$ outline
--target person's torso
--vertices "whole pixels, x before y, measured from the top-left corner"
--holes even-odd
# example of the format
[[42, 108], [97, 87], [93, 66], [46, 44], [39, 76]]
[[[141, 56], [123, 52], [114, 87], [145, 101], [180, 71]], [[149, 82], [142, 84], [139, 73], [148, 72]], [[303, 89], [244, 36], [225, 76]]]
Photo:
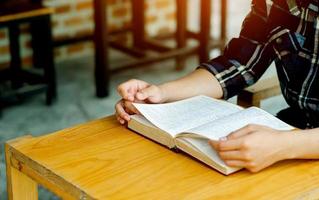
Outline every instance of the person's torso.
[[319, 19], [318, 0], [266, 0], [268, 9], [267, 9], [269, 29], [270, 34], [268, 40], [271, 44], [275, 52], [276, 57], [275, 60], [278, 74], [283, 94], [288, 103], [292, 106], [301, 108], [302, 110], [313, 111], [319, 115]]

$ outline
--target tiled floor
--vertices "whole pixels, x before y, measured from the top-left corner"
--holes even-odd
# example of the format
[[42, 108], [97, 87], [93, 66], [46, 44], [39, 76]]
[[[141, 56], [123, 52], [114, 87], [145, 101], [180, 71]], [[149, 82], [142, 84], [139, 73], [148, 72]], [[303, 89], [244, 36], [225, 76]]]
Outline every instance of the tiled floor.
[[[57, 63], [58, 81], [58, 101], [50, 107], [45, 106], [44, 101], [44, 95], [37, 95], [25, 101], [23, 104], [5, 108], [3, 116], [0, 120], [0, 143], [1, 147], [0, 168], [1, 177], [0, 188], [0, 199], [4, 199], [6, 195], [5, 188], [5, 170], [3, 150], [3, 143], [9, 139], [18, 137], [27, 134], [31, 134], [35, 136], [51, 132], [93, 119], [109, 115], [114, 113], [114, 104], [119, 98], [115, 91], [116, 86], [123, 81], [133, 78], [139, 78], [154, 83], [158, 83], [174, 79], [190, 72], [197, 66], [197, 59], [194, 57], [188, 58], [185, 70], [178, 72], [174, 70], [174, 61], [170, 60], [146, 68], [127, 71], [112, 76], [111, 85], [112, 90], [110, 97], [103, 99], [99, 99], [94, 96], [93, 63], [93, 55], [87, 55], [86, 57], [78, 58], [74, 58], [63, 62]], [[238, 34], [241, 22], [244, 15], [242, 12], [238, 12], [237, 7], [240, 6], [248, 10], [249, 6], [249, 1], [244, 1], [240, 0], [231, 4], [230, 13], [230, 36]], [[262, 103], [262, 107], [273, 114], [282, 108], [287, 107], [285, 102], [281, 96], [269, 99]], [[43, 190], [40, 190], [40, 199], [56, 199], [57, 197]], [[123, 60], [124, 56], [116, 52], [112, 51], [112, 58], [115, 63], [118, 59]], [[275, 69], [271, 69], [267, 74], [273, 74]], [[235, 101], [235, 98], [230, 101]]]

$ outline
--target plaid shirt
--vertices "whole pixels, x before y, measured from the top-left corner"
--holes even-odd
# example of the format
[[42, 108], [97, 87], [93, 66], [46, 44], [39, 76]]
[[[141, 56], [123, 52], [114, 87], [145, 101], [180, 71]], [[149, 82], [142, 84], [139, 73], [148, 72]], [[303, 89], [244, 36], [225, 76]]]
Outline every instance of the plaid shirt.
[[200, 65], [215, 75], [223, 89], [225, 99], [229, 98], [235, 95], [244, 88], [256, 82], [263, 74], [273, 61], [275, 61], [282, 92], [288, 104], [293, 107], [319, 115], [319, 52], [319, 21], [318, 0], [252, 0], [252, 10], [244, 20], [239, 38], [231, 39], [224, 51], [223, 55]]

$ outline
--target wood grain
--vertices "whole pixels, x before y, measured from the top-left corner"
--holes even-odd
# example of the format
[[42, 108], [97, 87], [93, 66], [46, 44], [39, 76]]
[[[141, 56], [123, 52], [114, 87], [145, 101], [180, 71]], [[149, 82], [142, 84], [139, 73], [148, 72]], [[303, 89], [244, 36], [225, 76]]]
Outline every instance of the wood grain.
[[11, 156], [10, 151], [6, 151], [6, 159], [7, 167], [6, 165], [7, 171], [7, 183], [8, 199], [11, 200], [33, 200], [38, 199], [38, 186], [36, 182], [29, 177], [18, 170], [20, 167], [16, 168], [12, 167], [11, 162]]
[[141, 136], [130, 131], [124, 127], [120, 126], [113, 117], [109, 117], [91, 122], [44, 136], [33, 138], [25, 138], [7, 142], [7, 150], [12, 156], [10, 163], [14, 168], [21, 166], [19, 170], [57, 194], [65, 198], [84, 199], [174, 199], [240, 199], [295, 199], [319, 188], [319, 161], [288, 161], [279, 163], [257, 174], [252, 174], [244, 170], [227, 177], [219, 173], [182, 153], [176, 153]]

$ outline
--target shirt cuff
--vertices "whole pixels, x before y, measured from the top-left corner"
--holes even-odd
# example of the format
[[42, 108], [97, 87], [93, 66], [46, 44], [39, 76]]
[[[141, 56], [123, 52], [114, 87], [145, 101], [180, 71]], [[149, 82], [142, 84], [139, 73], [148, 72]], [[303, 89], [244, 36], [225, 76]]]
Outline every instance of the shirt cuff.
[[223, 94], [222, 98], [226, 100], [228, 99], [228, 91], [226, 86], [222, 81], [221, 77], [217, 78], [219, 77], [217, 76], [219, 73], [213, 65], [205, 63], [202, 63], [201, 65], [196, 68], [199, 69], [204, 69], [210, 72], [217, 80], [221, 86], [222, 90], [223, 90]]

